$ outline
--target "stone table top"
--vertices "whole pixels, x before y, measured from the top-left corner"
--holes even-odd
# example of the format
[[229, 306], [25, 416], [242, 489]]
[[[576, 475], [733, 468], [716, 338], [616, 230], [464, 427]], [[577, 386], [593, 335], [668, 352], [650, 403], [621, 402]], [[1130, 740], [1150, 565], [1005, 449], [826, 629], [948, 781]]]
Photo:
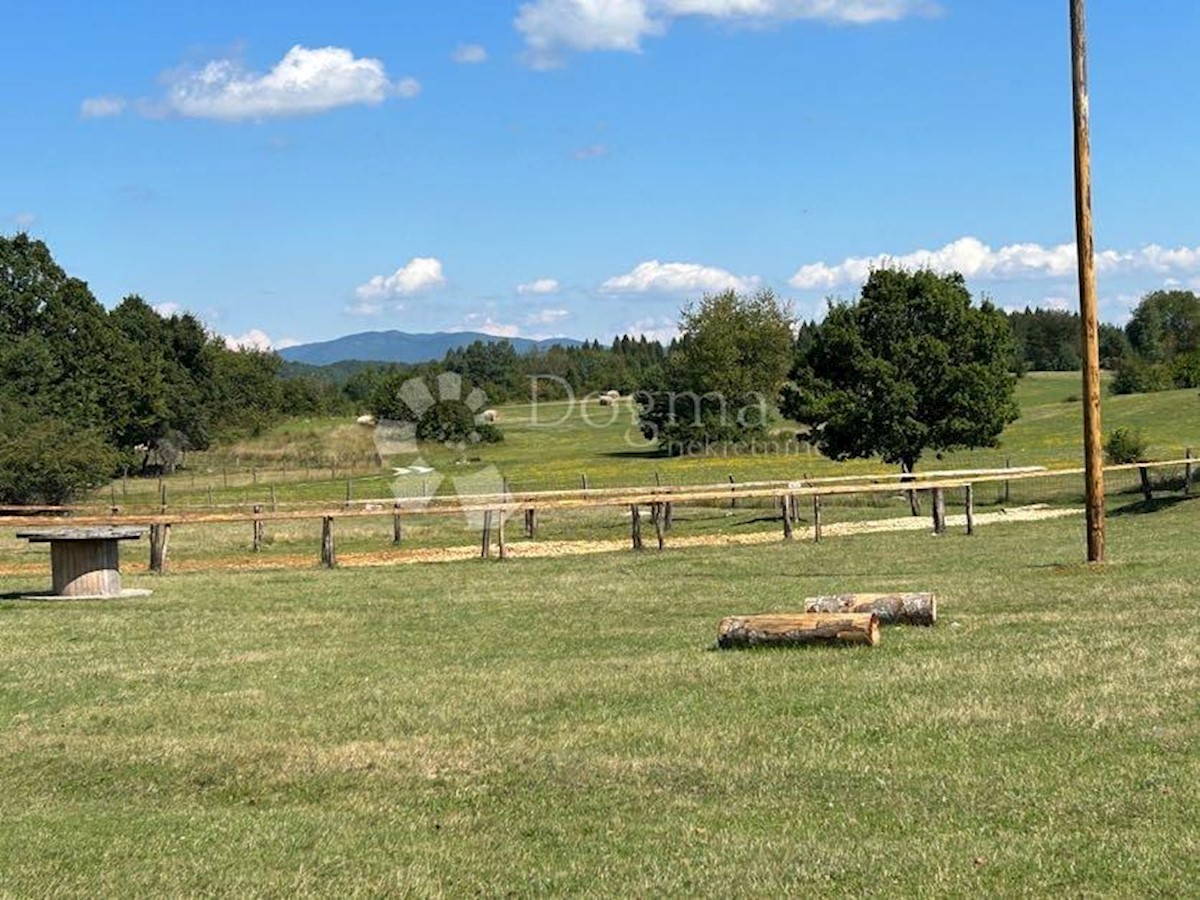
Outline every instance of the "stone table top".
[[137, 527], [122, 527], [100, 526], [98, 527], [64, 527], [19, 531], [15, 536], [34, 542], [78, 541], [135, 540], [143, 537], [146, 529]]

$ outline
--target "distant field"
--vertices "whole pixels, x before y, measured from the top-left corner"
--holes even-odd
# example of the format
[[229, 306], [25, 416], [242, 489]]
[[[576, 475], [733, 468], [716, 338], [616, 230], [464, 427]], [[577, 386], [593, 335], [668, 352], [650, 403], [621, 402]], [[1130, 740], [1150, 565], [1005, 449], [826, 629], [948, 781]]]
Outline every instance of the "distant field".
[[[273, 483], [278, 502], [345, 500], [348, 478], [352, 499], [420, 496], [423, 491], [468, 491], [478, 475], [487, 483], [503, 479], [516, 491], [579, 488], [585, 474], [591, 487], [666, 484], [722, 483], [731, 475], [739, 481], [796, 479], [809, 476], [894, 471], [875, 459], [833, 463], [795, 439], [795, 430], [781, 427], [774, 447], [751, 453], [668, 459], [657, 455], [636, 429], [633, 405], [627, 400], [617, 407], [601, 407], [594, 401], [569, 407], [562, 403], [520, 404], [499, 408], [505, 439], [502, 444], [473, 446], [462, 451], [423, 446], [418, 453], [391, 458], [383, 469], [365, 461], [374, 449], [369, 431], [344, 421], [289, 422], [261, 438], [221, 454], [192, 454], [187, 469], [166, 480], [170, 501], [183, 505], [217, 504], [266, 502]], [[1041, 465], [1061, 467], [1081, 465], [1082, 409], [1078, 401], [1079, 377], [1072, 373], [1033, 373], [1020, 380], [1017, 394], [1023, 417], [1005, 431], [999, 448], [929, 456], [919, 463], [923, 469]], [[1105, 430], [1125, 424], [1142, 428], [1150, 440], [1152, 457], [1163, 459], [1181, 456], [1185, 447], [1200, 447], [1200, 398], [1194, 390], [1104, 398]], [[128, 503], [154, 501], [158, 488], [156, 481], [131, 479], [97, 495]], [[393, 476], [392, 465], [404, 467], [415, 463], [428, 464], [445, 477], [440, 481], [419, 475]], [[307, 456], [327, 461], [307, 464], [297, 461]]]
[[[1115, 501], [1110, 522], [1110, 566], [1086, 569], [1080, 519], [987, 527], [976, 536], [899, 533], [754, 547], [394, 568], [186, 574], [127, 580], [156, 590], [149, 599], [104, 603], [0, 603], [0, 896], [473, 896], [803, 896], [817, 894], [1000, 896], [1182, 896], [1200, 881], [1200, 658], [1198, 502], [1173, 496], [1149, 505]], [[933, 589], [943, 595], [942, 620], [934, 630], [887, 630], [879, 649], [711, 653], [717, 620], [728, 613], [795, 608], [806, 594], [870, 589]], [[28, 588], [28, 576], [0, 576], [0, 593]]]

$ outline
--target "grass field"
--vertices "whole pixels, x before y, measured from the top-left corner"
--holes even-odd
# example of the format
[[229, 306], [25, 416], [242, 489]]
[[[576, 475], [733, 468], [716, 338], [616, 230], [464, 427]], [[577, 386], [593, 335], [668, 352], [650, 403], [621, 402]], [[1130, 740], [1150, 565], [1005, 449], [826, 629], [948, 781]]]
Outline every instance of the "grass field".
[[[173, 895], [304, 896], [608, 896], [817, 894], [1179, 896], [1200, 880], [1200, 667], [1199, 500], [1172, 493], [1138, 503], [1131, 479], [1110, 481], [1109, 566], [1084, 567], [1082, 518], [985, 525], [976, 536], [901, 532], [726, 547], [725, 538], [780, 532], [772, 510], [716, 504], [679, 509], [667, 551], [317, 570], [315, 523], [271, 523], [267, 549], [250, 554], [248, 526], [178, 527], [171, 543], [175, 574], [148, 578], [126, 550], [126, 585], [155, 589], [151, 598], [102, 603], [12, 600], [47, 578], [47, 549], [0, 536], [0, 897]], [[594, 429], [579, 411], [550, 429], [533, 426], [529, 407], [502, 409], [508, 439], [468, 465], [429, 454], [452, 488], [458, 473], [494, 468], [520, 486], [576, 486], [583, 470], [594, 485], [705, 482], [882, 470], [872, 462], [838, 465], [805, 454], [663, 461], [628, 445], [621, 422]], [[717, 622], [725, 614], [794, 609], [811, 593], [902, 589], [939, 591], [943, 620], [932, 630], [888, 629], [878, 649], [712, 652]], [[925, 467], [1076, 464], [1080, 413], [1074, 376], [1038, 375], [1022, 380], [1022, 414], [997, 449], [928, 460]], [[344, 474], [236, 470], [230, 487], [213, 458], [167, 480], [173, 504], [263, 502], [273, 482], [281, 502], [343, 500]], [[1105, 424], [1142, 427], [1160, 458], [1200, 444], [1195, 391], [1107, 399]], [[359, 452], [363, 432], [337, 423], [293, 423], [237, 451], [264, 462], [319, 439]], [[546, 515], [538, 540], [628, 540], [626, 516], [615, 512]], [[340, 554], [376, 555], [391, 543], [387, 510], [382, 518], [338, 523]], [[475, 541], [462, 522], [408, 520], [404, 546], [418, 550]], [[905, 502], [893, 494], [826, 507], [826, 523], [895, 516]], [[1079, 478], [1014, 487], [1012, 502], [1078, 503]], [[351, 485], [356, 498], [396, 488], [390, 472], [358, 470]], [[998, 485], [978, 491], [979, 506], [1003, 520]], [[683, 548], [681, 538], [712, 539], [713, 546]]]
[[[156, 590], [152, 598], [106, 604], [0, 602], [0, 896], [242, 895], [246, 896], [831, 894], [1180, 896], [1200, 881], [1200, 657], [1198, 501], [1115, 507], [1106, 569], [1084, 568], [1080, 520], [989, 527], [978, 535], [883, 534], [803, 544], [381, 569], [205, 574], [130, 579]], [[890, 588], [939, 590], [943, 620], [932, 630], [887, 630], [879, 649], [711, 652], [717, 619], [728, 613], [795, 608], [806, 594]], [[22, 580], [0, 577], [0, 592], [24, 587]]]

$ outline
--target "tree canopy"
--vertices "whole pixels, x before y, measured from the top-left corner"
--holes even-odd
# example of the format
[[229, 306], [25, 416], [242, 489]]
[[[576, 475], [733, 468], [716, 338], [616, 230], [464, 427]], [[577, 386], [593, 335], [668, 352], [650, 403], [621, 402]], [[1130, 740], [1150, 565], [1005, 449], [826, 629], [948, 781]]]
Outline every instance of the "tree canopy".
[[857, 302], [833, 304], [823, 322], [808, 328], [783, 399], [783, 413], [810, 427], [814, 443], [825, 454], [837, 460], [878, 456], [911, 472], [924, 452], [995, 446], [1004, 427], [1017, 417], [1013, 376], [1009, 371], [1014, 339], [1005, 315], [986, 300], [976, 307], [961, 275], [881, 269], [871, 273]]
[[768, 415], [788, 374], [793, 340], [791, 311], [768, 290], [746, 297], [731, 291], [705, 296], [698, 304], [685, 307], [681, 312], [680, 337], [671, 348], [657, 382], [638, 394], [641, 429], [646, 438], [656, 440], [667, 453], [688, 452], [689, 447], [754, 439], [766, 433]]

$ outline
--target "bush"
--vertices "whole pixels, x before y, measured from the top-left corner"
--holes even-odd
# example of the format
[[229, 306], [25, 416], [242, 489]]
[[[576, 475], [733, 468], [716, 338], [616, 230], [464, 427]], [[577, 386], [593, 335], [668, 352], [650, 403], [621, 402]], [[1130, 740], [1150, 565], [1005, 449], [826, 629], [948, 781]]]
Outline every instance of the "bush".
[[1110, 433], [1105, 443], [1105, 455], [1108, 463], [1117, 465], [1141, 462], [1147, 460], [1148, 446], [1148, 441], [1140, 430], [1127, 427], [1119, 427]]
[[106, 482], [114, 473], [119, 462], [119, 455], [96, 431], [76, 429], [57, 420], [42, 420], [0, 436], [0, 503], [16, 505], [63, 505], [76, 499], [83, 493]]
[[423, 414], [417, 424], [416, 436], [419, 441], [430, 441], [453, 445], [476, 443], [497, 443], [503, 439], [502, 431], [488, 423], [477, 423], [472, 411], [464, 402], [457, 400], [444, 400], [435, 404]]
[[1145, 362], [1137, 358], [1127, 357], [1118, 365], [1110, 390], [1115, 395], [1153, 392], [1172, 389], [1173, 385], [1171, 374], [1165, 365]]

